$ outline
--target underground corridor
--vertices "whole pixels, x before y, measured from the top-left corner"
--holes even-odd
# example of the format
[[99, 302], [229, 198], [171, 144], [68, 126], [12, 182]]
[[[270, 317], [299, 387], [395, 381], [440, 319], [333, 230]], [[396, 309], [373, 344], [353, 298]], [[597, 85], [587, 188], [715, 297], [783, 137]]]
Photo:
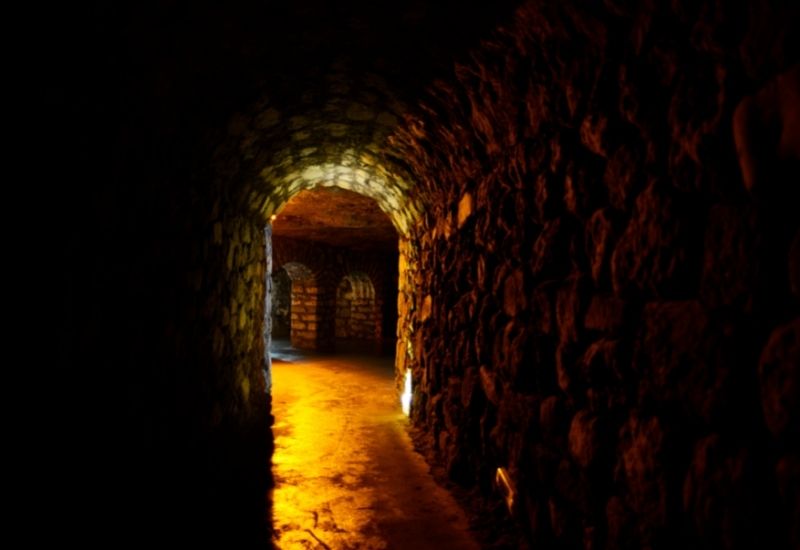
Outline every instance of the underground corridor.
[[28, 44], [43, 119], [33, 122], [36, 186], [19, 236], [42, 267], [19, 260], [44, 303], [29, 306], [32, 352], [54, 349], [55, 361], [34, 360], [35, 381], [12, 389], [27, 400], [24, 415], [37, 418], [26, 442], [25, 508], [35, 518], [24, 542], [103, 548], [197, 547], [347, 550], [358, 549], [800, 550], [800, 111], [800, 4], [787, 0], [502, 0], [484, 3], [352, 0], [124, 1], [42, 9]]
[[274, 483], [271, 498], [273, 540], [277, 548], [478, 548], [462, 510], [449, 494], [433, 480], [422, 457], [416, 453], [405, 429], [407, 424], [396, 389], [394, 363], [398, 286], [398, 235], [390, 220], [373, 199], [335, 186], [300, 191], [270, 220], [266, 254], [272, 270], [268, 277], [265, 348], [270, 350], [274, 451], [272, 461]]

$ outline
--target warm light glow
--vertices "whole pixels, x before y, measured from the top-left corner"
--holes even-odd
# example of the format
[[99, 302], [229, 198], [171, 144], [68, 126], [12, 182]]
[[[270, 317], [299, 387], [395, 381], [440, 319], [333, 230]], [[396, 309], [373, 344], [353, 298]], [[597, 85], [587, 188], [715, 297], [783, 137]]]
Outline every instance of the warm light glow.
[[505, 468], [497, 468], [495, 481], [506, 502], [509, 512], [513, 509], [515, 497], [515, 491], [513, 483], [508, 472]]
[[401, 397], [401, 401], [402, 409], [405, 415], [408, 416], [410, 415], [410, 407], [412, 394], [412, 390], [411, 371], [407, 369], [405, 377], [404, 391]]
[[270, 216], [270, 220], [274, 222], [277, 217], [278, 216], [274, 214]]

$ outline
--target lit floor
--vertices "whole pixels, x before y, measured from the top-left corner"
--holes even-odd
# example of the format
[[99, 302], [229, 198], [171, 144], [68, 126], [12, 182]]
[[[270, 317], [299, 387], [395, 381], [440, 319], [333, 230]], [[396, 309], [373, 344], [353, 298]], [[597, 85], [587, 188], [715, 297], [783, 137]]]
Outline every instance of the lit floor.
[[276, 546], [284, 550], [301, 549], [478, 549], [470, 534], [464, 514], [450, 495], [433, 481], [423, 460], [413, 449], [395, 391], [391, 360], [384, 358], [349, 356], [314, 356], [295, 353], [284, 346], [274, 350], [272, 404], [276, 422], [273, 430], [275, 437], [273, 510]]

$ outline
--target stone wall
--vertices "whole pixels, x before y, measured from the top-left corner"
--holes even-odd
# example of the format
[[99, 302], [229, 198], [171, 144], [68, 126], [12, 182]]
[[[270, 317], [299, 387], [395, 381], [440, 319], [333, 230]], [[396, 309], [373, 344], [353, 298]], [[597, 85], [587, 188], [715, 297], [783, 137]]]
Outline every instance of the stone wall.
[[291, 299], [292, 308], [291, 317], [291, 342], [294, 347], [301, 349], [332, 349], [333, 343], [330, 332], [323, 324], [329, 320], [326, 314], [330, 309], [331, 297], [326, 293], [321, 292], [315, 281], [293, 281]]
[[[416, 320], [431, 314], [429, 310], [424, 316], [417, 309], [424, 307], [426, 299], [416, 293], [416, 283], [422, 281], [422, 273], [419, 267], [419, 260], [416, 248], [413, 243], [406, 239], [400, 239], [399, 244], [398, 290], [397, 305], [398, 314], [397, 331], [397, 338], [395, 353], [396, 384], [399, 393], [403, 392], [405, 373], [409, 369], [415, 372], [420, 372], [414, 349], [421, 350], [421, 343], [413, 339], [420, 334], [415, 329]], [[416, 403], [417, 410], [420, 404]]]
[[485, 42], [447, 78], [434, 83], [423, 115], [411, 116], [392, 139], [407, 161], [428, 211], [409, 239], [400, 273], [400, 328], [410, 345], [397, 349], [399, 370], [411, 367], [415, 391], [412, 414], [454, 479], [492, 495], [496, 468], [506, 467], [517, 490], [513, 513], [536, 548], [796, 548], [800, 543], [800, 447], [797, 387], [799, 356], [797, 261], [800, 216], [798, 91], [797, 36], [784, 4], [689, 2], [624, 3], [526, 2], [512, 23]]
[[[263, 229], [271, 213], [300, 188], [343, 183], [377, 198], [402, 231], [399, 283], [398, 371], [411, 367], [417, 392], [413, 414], [458, 480], [491, 495], [495, 467], [507, 467], [518, 490], [516, 518], [537, 544], [561, 548], [712, 547], [798, 547], [798, 504], [797, 305], [800, 245], [796, 224], [796, 114], [797, 12], [791, 1], [566, 2], [527, 2], [511, 21], [446, 75], [451, 59], [495, 23], [509, 2], [484, 3], [484, 12], [459, 2], [426, 3], [319, 3], [324, 15], [311, 19], [305, 4], [195, 2], [190, 10], [171, 2], [47, 6], [26, 49], [35, 56], [38, 137], [33, 204], [47, 207], [31, 251], [55, 240], [56, 254], [30, 270], [44, 279], [28, 296], [46, 296], [42, 308], [26, 306], [35, 316], [56, 304], [58, 360], [35, 365], [29, 406], [44, 417], [30, 432], [39, 466], [30, 480], [45, 482], [30, 494], [59, 513], [49, 519], [59, 540], [106, 547], [109, 540], [249, 547], [264, 531], [270, 417], [264, 367]], [[34, 350], [52, 341], [32, 318]], [[438, 75], [430, 100], [421, 103], [418, 92]]]
[[336, 302], [336, 338], [363, 340], [380, 340], [382, 333], [382, 298], [376, 295], [375, 289], [369, 277], [364, 274], [355, 273], [346, 276], [342, 279], [337, 289]]
[[356, 298], [351, 301], [350, 329], [347, 337], [363, 340], [369, 340], [380, 339], [381, 336], [379, 318], [379, 313], [376, 302], [374, 298]]

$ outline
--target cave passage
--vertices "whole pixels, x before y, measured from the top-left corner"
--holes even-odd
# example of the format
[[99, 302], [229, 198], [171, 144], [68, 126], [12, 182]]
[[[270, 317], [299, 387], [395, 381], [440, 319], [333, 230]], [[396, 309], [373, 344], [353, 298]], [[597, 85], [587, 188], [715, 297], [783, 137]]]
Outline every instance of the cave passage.
[[451, 495], [434, 481], [422, 456], [413, 449], [407, 430], [408, 419], [401, 409], [397, 389], [398, 372], [395, 368], [399, 260], [398, 235], [389, 218], [374, 199], [334, 185], [304, 190], [291, 197], [273, 218], [267, 230], [266, 255], [273, 271], [266, 280], [265, 345], [269, 352], [274, 445], [273, 466], [274, 489], [271, 496], [273, 542], [280, 548], [478, 548], [467, 528], [466, 517]]
[[[491, 2], [326, 0], [195, 2], [117, 0], [37, 8], [20, 53], [37, 52], [31, 75], [41, 77], [25, 143], [36, 156], [29, 169], [34, 200], [9, 202], [31, 219], [15, 226], [14, 239], [40, 231], [16, 262], [25, 278], [42, 276], [30, 293], [17, 291], [33, 337], [19, 369], [36, 378], [8, 387], [26, 398], [19, 416], [43, 421], [21, 432], [44, 447], [29, 453], [45, 488], [27, 491], [49, 521], [61, 547], [74, 535], [80, 547], [266, 548], [273, 537], [283, 548], [470, 548], [463, 517], [428, 476], [408, 437], [471, 520], [484, 520], [472, 533], [499, 548], [571, 550], [797, 550], [800, 546], [800, 40], [800, 3], [796, 0], [496, 0]], [[407, 418], [399, 408], [405, 380], [412, 386]], [[40, 350], [53, 348], [57, 360], [38, 360]], [[355, 342], [370, 358], [352, 359]], [[28, 441], [7, 447], [28, 452]], [[274, 487], [274, 510], [264, 510]]]
[[288, 335], [291, 346], [298, 349], [332, 352], [337, 351], [358, 350], [387, 355], [394, 354], [398, 319], [398, 234], [390, 219], [373, 198], [344, 188], [350, 182], [334, 180], [338, 185], [319, 186], [293, 194], [273, 217], [267, 231], [269, 235], [265, 252], [272, 267], [267, 286], [265, 346], [270, 349], [270, 338], [285, 339]]

